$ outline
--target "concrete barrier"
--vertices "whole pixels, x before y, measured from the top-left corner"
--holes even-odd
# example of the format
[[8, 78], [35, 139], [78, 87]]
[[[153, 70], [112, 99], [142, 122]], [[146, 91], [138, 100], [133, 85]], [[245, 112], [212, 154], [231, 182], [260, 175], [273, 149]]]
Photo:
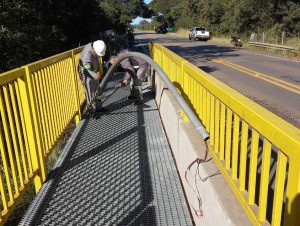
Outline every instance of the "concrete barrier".
[[[191, 171], [187, 173], [188, 183], [185, 177], [185, 173], [189, 165], [197, 158], [204, 158], [206, 149], [204, 142], [190, 123], [184, 121], [181, 115], [181, 110], [175, 99], [169, 91], [165, 88], [163, 83], [158, 76], [153, 73], [151, 77], [152, 86], [155, 92], [155, 97], [157, 105], [159, 109], [161, 118], [173, 153], [177, 167], [183, 186], [186, 196], [195, 224], [201, 226], [234, 225], [241, 226], [252, 225], [223, 177], [219, 172], [211, 157], [208, 154], [208, 161], [199, 165], [199, 173], [202, 179], [197, 175], [196, 179], [199, 195], [196, 194], [195, 176], [197, 165], [196, 163], [191, 167]], [[201, 210], [204, 216], [198, 217], [194, 210]]]

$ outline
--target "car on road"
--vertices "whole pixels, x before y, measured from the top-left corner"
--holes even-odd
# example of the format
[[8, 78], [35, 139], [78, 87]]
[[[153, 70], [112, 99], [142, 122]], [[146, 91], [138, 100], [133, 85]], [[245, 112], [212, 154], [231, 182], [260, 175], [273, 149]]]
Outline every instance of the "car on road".
[[209, 31], [204, 27], [193, 27], [189, 32], [189, 40], [199, 40], [206, 41], [210, 39], [210, 35], [211, 35]]

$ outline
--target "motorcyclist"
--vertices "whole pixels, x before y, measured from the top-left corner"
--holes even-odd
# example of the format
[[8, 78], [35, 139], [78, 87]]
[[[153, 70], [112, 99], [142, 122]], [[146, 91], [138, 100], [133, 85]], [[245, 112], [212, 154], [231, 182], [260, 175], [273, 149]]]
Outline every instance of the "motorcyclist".
[[239, 37], [236, 35], [232, 35], [231, 37], [231, 41], [230, 42], [233, 46], [238, 47], [242, 47], [243, 44]]

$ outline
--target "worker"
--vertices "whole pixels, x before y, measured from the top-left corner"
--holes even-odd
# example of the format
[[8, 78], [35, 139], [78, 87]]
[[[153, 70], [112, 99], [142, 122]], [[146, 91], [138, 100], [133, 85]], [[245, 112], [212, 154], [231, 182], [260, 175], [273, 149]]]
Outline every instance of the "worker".
[[[90, 103], [100, 83], [99, 81], [100, 77], [99, 68], [100, 68], [99, 64], [98, 57], [102, 57], [105, 55], [106, 47], [105, 43], [101, 39], [96, 41], [85, 45], [80, 55], [79, 66], [78, 64], [79, 73], [83, 86], [84, 86], [87, 100], [88, 103]], [[89, 109], [89, 113], [92, 115], [98, 112], [105, 112], [108, 110], [103, 107], [101, 101], [97, 98], [92, 104], [91, 109]]]
[[[147, 62], [140, 58], [136, 57], [132, 57], [124, 59], [120, 63], [121, 67], [126, 71], [125, 75], [121, 85], [126, 86], [130, 83], [130, 94], [127, 99], [130, 99], [135, 100], [134, 104], [139, 105], [143, 104], [142, 81], [143, 83], [144, 78], [148, 75], [148, 70], [149, 66]], [[129, 49], [126, 49], [119, 52], [117, 56], [111, 56], [109, 60], [111, 64], [115, 63], [118, 59], [120, 57], [124, 56], [124, 54], [129, 53]]]

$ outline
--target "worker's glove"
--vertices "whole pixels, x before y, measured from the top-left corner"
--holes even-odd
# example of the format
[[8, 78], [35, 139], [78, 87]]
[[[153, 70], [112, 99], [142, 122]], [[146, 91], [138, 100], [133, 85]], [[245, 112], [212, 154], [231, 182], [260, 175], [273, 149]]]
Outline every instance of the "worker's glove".
[[100, 78], [100, 73], [98, 72], [97, 71], [95, 80], [98, 80], [99, 82]]
[[127, 81], [126, 79], [122, 81], [121, 84], [123, 86], [127, 86], [128, 84], [128, 79]]

